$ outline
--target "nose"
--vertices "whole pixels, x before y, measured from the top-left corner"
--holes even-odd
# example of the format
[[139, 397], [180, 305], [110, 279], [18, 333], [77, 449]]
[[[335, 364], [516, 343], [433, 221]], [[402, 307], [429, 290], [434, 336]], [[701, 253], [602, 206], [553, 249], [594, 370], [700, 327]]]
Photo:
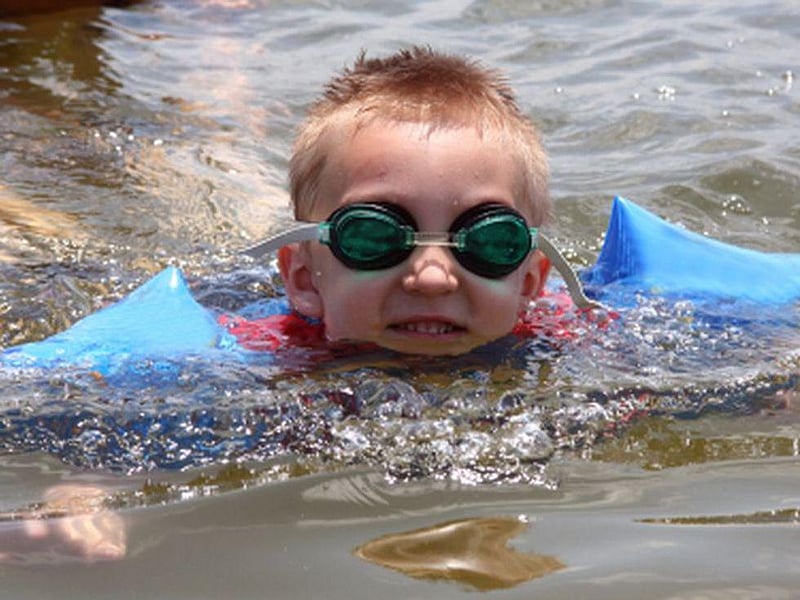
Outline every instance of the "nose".
[[409, 293], [434, 296], [452, 293], [459, 288], [459, 280], [454, 272], [453, 258], [445, 248], [435, 247], [417, 248], [408, 260], [409, 264], [409, 272], [405, 274], [402, 281], [404, 289]]

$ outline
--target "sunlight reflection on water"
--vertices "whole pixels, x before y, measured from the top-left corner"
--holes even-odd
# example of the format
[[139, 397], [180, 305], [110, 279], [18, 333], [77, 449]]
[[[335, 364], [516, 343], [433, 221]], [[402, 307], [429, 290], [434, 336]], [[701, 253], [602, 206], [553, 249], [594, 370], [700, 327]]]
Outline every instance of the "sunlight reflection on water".
[[[473, 56], [507, 71], [525, 110], [541, 125], [552, 160], [555, 218], [548, 232], [578, 267], [595, 261], [614, 194], [624, 194], [672, 221], [722, 240], [766, 251], [797, 252], [800, 247], [800, 151], [795, 137], [798, 10], [792, 2], [625, 3], [600, 1], [530, 2], [499, 0], [420, 2], [226, 2], [181, 0], [167, 3], [141, 2], [127, 8], [92, 8], [0, 19], [0, 162], [0, 346], [41, 339], [121, 296], [169, 263], [184, 267], [200, 300], [222, 310], [236, 310], [263, 295], [279, 295], [274, 271], [242, 263], [236, 251], [288, 218], [285, 174], [293, 129], [325, 80], [365, 48], [376, 55], [410, 43], [424, 43]], [[764, 459], [797, 459], [798, 306], [765, 315], [743, 305], [708, 305], [643, 296], [631, 300], [619, 321], [602, 330], [580, 322], [573, 343], [512, 339], [456, 363], [425, 365], [384, 355], [335, 361], [313, 370], [257, 362], [247, 365], [201, 364], [130, 388], [67, 372], [40, 376], [2, 375], [0, 455], [13, 462], [42, 450], [72, 466], [153, 474], [149, 485], [119, 483], [118, 507], [149, 507], [141, 521], [157, 520], [159, 503], [198, 503], [200, 497], [287, 480], [297, 486], [353, 468], [369, 468], [399, 496], [406, 480], [433, 494], [449, 484], [482, 491], [487, 512], [508, 493], [570, 495], [569, 481], [579, 469], [672, 469], [676, 490], [682, 490], [681, 474], [714, 490], [713, 468], [740, 460], [742, 506], [713, 510], [724, 494], [701, 496], [702, 515], [755, 515], [783, 508], [755, 473]], [[552, 532], [543, 551], [570, 565], [606, 565], [650, 536], [681, 536], [589, 519], [609, 535], [605, 549], [588, 559], [577, 534], [587, 528], [562, 515], [565, 542]], [[9, 467], [3, 493], [4, 509], [35, 501], [38, 479]], [[438, 514], [470, 497], [462, 490], [422, 508], [439, 523], [471, 514]], [[757, 575], [732, 559], [720, 567], [744, 596]], [[598, 597], [636, 597], [624, 583], [625, 565], [617, 566], [618, 583], [591, 588]], [[672, 568], [671, 597], [679, 593], [680, 551], [645, 565], [655, 573], [663, 560]], [[425, 526], [406, 522], [413, 507], [391, 496], [388, 511], [405, 522], [389, 532]], [[285, 581], [323, 588], [329, 577], [292, 576], [300, 567], [282, 564]], [[793, 575], [776, 559], [770, 591], [778, 598]], [[712, 595], [722, 584], [694, 571]], [[363, 528], [351, 548], [379, 536]], [[573, 581], [577, 570], [537, 581]], [[763, 549], [754, 533], [741, 542], [745, 548]], [[711, 465], [701, 477], [685, 474], [693, 465]], [[641, 493], [656, 493], [663, 480], [654, 477]], [[282, 550], [262, 540], [256, 551]], [[220, 523], [229, 512], [207, 508]], [[306, 551], [324, 547], [318, 533]], [[681, 551], [699, 557], [703, 544]], [[718, 532], [708, 546], [726, 545]], [[54, 478], [71, 477], [49, 466]]]

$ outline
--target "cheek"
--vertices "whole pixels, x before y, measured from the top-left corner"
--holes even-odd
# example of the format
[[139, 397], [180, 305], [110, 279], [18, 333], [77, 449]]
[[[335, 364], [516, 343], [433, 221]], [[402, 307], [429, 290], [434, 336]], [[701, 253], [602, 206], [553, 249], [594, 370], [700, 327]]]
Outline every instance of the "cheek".
[[482, 280], [480, 284], [478, 294], [480, 294], [484, 302], [493, 302], [500, 306], [506, 306], [509, 302], [516, 303], [522, 292], [522, 278], [515, 273], [506, 278], [498, 280]]
[[475, 313], [482, 316], [481, 321], [494, 328], [510, 330], [516, 323], [520, 314], [527, 305], [527, 299], [522, 293], [522, 278], [512, 274], [509, 278], [501, 280], [484, 280], [474, 293], [472, 306]]
[[323, 309], [322, 317], [329, 337], [334, 339], [341, 338], [356, 337], [372, 329], [379, 320], [381, 308], [391, 284], [386, 277], [374, 272], [355, 272], [344, 267], [336, 261], [337, 265], [328, 265], [316, 275], [317, 288], [322, 299]]

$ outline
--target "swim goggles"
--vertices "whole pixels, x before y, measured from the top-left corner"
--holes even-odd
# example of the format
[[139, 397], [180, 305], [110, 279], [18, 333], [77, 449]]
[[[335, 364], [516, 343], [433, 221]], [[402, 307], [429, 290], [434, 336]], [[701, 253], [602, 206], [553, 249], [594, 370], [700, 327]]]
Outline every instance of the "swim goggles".
[[338, 260], [350, 269], [364, 271], [387, 269], [400, 264], [419, 246], [447, 247], [462, 266], [470, 272], [488, 279], [499, 279], [508, 275], [519, 267], [533, 249], [540, 248], [562, 275], [577, 306], [582, 308], [598, 306], [586, 297], [575, 273], [557, 249], [533, 227], [528, 226], [523, 216], [511, 207], [495, 203], [484, 203], [469, 209], [456, 218], [448, 232], [419, 232], [412, 216], [400, 206], [388, 203], [355, 203], [336, 209], [326, 221], [320, 223], [300, 222], [298, 227], [258, 243], [244, 250], [245, 254], [257, 258], [288, 244], [303, 241], [317, 241], [327, 246]]

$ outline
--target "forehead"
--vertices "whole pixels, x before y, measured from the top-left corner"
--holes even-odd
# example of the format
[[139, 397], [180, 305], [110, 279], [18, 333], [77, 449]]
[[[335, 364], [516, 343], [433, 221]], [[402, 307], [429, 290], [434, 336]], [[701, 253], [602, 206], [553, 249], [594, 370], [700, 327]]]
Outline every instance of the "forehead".
[[[383, 119], [371, 119], [348, 127], [342, 126], [329, 130], [321, 141], [325, 155], [325, 165], [320, 174], [318, 198], [312, 210], [316, 218], [323, 218], [342, 203], [352, 201], [348, 196], [355, 188], [368, 194], [370, 190], [387, 190], [402, 196], [405, 189], [411, 197], [419, 192], [419, 186], [433, 186], [444, 199], [449, 188], [454, 201], [484, 194], [490, 199], [496, 194], [500, 200], [507, 200], [525, 214], [523, 163], [517, 156], [507, 134], [496, 129], [481, 129], [474, 127], [443, 127], [424, 123], [391, 121]], [[430, 189], [429, 199], [435, 200], [434, 189]]]

